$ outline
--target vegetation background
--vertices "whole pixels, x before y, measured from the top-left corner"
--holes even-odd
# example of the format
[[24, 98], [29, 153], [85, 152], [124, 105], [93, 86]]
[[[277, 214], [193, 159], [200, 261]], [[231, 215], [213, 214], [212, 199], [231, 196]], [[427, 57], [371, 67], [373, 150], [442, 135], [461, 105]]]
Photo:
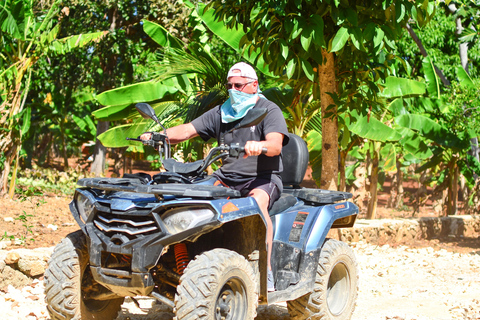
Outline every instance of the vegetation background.
[[[478, 180], [480, 169], [478, 153], [480, 90], [480, 2], [476, 0], [442, 1], [390, 1], [290, 0], [255, 2], [214, 1], [204, 2], [159, 0], [113, 1], [65, 1], [1, 0], [0, 5], [0, 187], [5, 197], [31, 202], [32, 208], [42, 207], [41, 194], [71, 195], [79, 178], [86, 176], [117, 176], [133, 170], [159, 170], [161, 164], [155, 152], [124, 138], [135, 137], [146, 130], [159, 130], [139, 117], [134, 108], [135, 103], [148, 102], [154, 107], [160, 119], [168, 127], [188, 121], [226, 100], [225, 79], [228, 68], [236, 61], [247, 61], [257, 68], [263, 93], [282, 108], [290, 130], [304, 138], [310, 149], [311, 178], [318, 187], [352, 192], [363, 217], [377, 218], [378, 204], [415, 217], [428, 204], [431, 215], [477, 214], [480, 202]], [[4, 231], [3, 238], [26, 240], [34, 234], [35, 211], [23, 211], [12, 216], [22, 232]], [[194, 140], [175, 147], [175, 156], [186, 161], [200, 159], [210, 147], [201, 141]]]

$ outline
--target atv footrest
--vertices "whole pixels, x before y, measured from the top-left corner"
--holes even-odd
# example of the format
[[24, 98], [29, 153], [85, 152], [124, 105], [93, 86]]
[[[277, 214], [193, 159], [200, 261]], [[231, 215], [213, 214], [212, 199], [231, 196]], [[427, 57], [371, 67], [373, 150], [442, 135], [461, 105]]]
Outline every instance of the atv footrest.
[[300, 281], [300, 276], [297, 272], [281, 270], [277, 272], [277, 280], [275, 286], [277, 291], [278, 290], [284, 290], [289, 287], [288, 286], [296, 284]]

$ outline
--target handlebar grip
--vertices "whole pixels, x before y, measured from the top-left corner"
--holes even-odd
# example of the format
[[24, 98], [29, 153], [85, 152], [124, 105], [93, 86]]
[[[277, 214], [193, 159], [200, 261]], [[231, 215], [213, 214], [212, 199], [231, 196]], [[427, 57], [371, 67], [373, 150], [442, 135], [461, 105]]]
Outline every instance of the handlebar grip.
[[[268, 149], [264, 147], [263, 147], [261, 151], [261, 154], [266, 154], [268, 151]], [[243, 147], [239, 147], [238, 150], [240, 152], [245, 152], [245, 148]]]

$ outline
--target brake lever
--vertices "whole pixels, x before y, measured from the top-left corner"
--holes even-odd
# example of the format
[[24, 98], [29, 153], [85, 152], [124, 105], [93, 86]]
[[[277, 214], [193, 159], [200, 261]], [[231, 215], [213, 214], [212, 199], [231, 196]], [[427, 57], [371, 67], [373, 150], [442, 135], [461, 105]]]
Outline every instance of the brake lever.
[[[154, 134], [151, 139], [147, 140], [143, 140], [139, 138], [128, 138], [127, 136], [126, 140], [133, 141], [142, 142], [144, 145], [149, 146], [156, 148], [163, 145], [163, 139], [159, 138], [158, 135], [156, 135]], [[159, 134], [162, 136], [163, 136], [163, 134]]]

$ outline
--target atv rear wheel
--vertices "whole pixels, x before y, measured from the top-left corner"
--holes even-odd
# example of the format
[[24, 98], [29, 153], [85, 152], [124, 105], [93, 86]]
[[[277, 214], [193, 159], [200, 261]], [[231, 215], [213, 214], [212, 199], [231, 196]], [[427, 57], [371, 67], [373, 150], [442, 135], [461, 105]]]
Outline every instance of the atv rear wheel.
[[295, 320], [312, 319], [345, 320], [350, 319], [354, 311], [357, 294], [358, 278], [358, 274], [356, 260], [353, 252], [347, 244], [333, 239], [327, 239], [322, 249], [316, 275], [314, 291], [293, 301], [288, 301], [287, 305], [290, 316]]
[[82, 231], [77, 231], [70, 234], [56, 246], [49, 262], [49, 266], [45, 273], [45, 298], [50, 316], [52, 320], [81, 320], [100, 319], [104, 320], [115, 319], [119, 311], [124, 300], [124, 297], [108, 300], [101, 300], [85, 299], [87, 283], [89, 289], [93, 290], [97, 289], [104, 290], [104, 288], [94, 281], [89, 268], [89, 256], [86, 243], [86, 237]]
[[180, 280], [180, 284], [177, 288], [177, 293], [175, 297], [175, 312], [177, 320], [201, 319], [228, 320], [242, 319], [249, 320], [255, 318], [258, 304], [258, 293], [255, 275], [249, 262], [242, 256], [235, 252], [224, 249], [214, 249], [198, 256], [190, 262]]

